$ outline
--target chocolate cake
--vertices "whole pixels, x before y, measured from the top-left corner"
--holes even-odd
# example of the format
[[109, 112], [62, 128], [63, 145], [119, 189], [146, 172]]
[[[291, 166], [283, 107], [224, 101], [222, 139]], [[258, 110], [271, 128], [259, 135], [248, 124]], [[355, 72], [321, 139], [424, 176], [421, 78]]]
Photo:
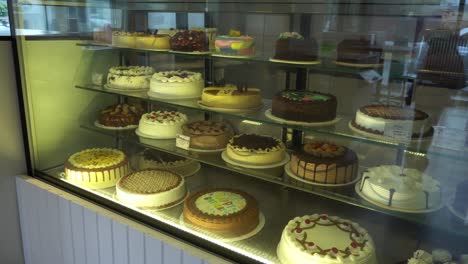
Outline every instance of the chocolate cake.
[[336, 61], [341, 62], [355, 64], [379, 64], [383, 62], [381, 58], [382, 54], [382, 48], [376, 45], [372, 45], [370, 41], [365, 39], [357, 39], [359, 40], [351, 39], [346, 39], [337, 44], [337, 57]]
[[272, 113], [273, 115], [287, 120], [305, 122], [324, 122], [336, 119], [337, 100], [335, 96], [331, 94], [324, 93], [313, 91], [282, 91], [275, 96], [272, 101]]
[[200, 52], [204, 52], [208, 51], [208, 40], [206, 34], [202, 31], [189, 30], [185, 30], [177, 33], [172, 37], [170, 41], [171, 45], [171, 49], [175, 51], [188, 52], [193, 52], [197, 51]]
[[100, 115], [98, 119], [99, 124], [110, 127], [124, 127], [134, 125], [138, 125], [139, 120], [144, 112], [144, 110], [142, 106], [138, 104], [128, 104], [125, 103], [121, 104], [116, 104], [109, 106], [104, 109], [100, 111]]
[[295, 32], [285, 32], [281, 33], [276, 43], [274, 59], [294, 61], [318, 61], [318, 47], [317, 43], [315, 39], [306, 39], [301, 35]]

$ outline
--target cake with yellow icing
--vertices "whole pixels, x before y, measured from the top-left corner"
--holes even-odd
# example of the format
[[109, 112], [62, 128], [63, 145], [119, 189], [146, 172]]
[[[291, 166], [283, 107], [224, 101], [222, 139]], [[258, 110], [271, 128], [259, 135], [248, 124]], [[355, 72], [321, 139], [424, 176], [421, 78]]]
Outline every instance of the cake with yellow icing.
[[150, 34], [152, 35], [148, 35], [138, 36], [136, 38], [136, 48], [146, 49], [165, 50], [169, 50], [170, 48], [170, 35], [164, 34]]
[[112, 45], [115, 46], [133, 48], [135, 48], [136, 44], [136, 41], [137, 37], [143, 36], [145, 34], [142, 32], [133, 32], [117, 31], [113, 31], [112, 34]]
[[284, 144], [277, 139], [272, 137], [253, 134], [240, 134], [242, 135], [237, 135], [230, 139], [226, 151], [226, 155], [232, 160], [240, 163], [256, 165], [265, 165], [274, 164], [282, 161], [285, 157], [286, 153]]
[[65, 164], [65, 178], [70, 181], [87, 188], [95, 189], [106, 188], [114, 186], [120, 178], [126, 175], [129, 171], [129, 164], [126, 155], [121, 151], [117, 149], [105, 148], [91, 148], [75, 153], [69, 157]]
[[240, 86], [228, 85], [217, 87], [216, 86], [204, 88], [202, 93], [201, 102], [204, 106], [216, 108], [237, 109], [246, 109], [255, 108], [261, 106], [262, 102], [261, 93], [260, 89], [256, 88], [248, 88], [244, 85]]

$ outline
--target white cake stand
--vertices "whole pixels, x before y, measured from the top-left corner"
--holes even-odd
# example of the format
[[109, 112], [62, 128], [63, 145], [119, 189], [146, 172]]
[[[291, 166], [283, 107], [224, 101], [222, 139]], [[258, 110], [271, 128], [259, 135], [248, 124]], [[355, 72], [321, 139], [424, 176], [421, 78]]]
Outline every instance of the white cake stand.
[[287, 175], [295, 180], [311, 185], [325, 187], [342, 187], [352, 185], [359, 181], [361, 177], [359, 176], [357, 177], [353, 180], [349, 182], [341, 184], [327, 184], [314, 182], [308, 181], [304, 179], [299, 177], [291, 170], [290, 166], [290, 162], [289, 162], [284, 166], [284, 170]]
[[341, 120], [341, 117], [337, 117], [334, 119], [330, 121], [322, 122], [304, 122], [287, 120], [273, 115], [270, 108], [265, 111], [265, 116], [270, 119], [276, 122], [283, 124], [293, 125], [302, 126], [316, 127], [329, 126], [333, 125], [337, 123]]
[[113, 130], [119, 131], [124, 130], [130, 130], [134, 129], [138, 127], [138, 125], [130, 125], [123, 127], [111, 127], [103, 125], [98, 122], [98, 120], [97, 119], [94, 123], [95, 126], [102, 129]]
[[168, 137], [158, 136], [150, 135], [143, 133], [139, 130], [139, 128], [138, 127], [135, 131], [135, 132], [139, 137], [151, 139], [174, 139], [176, 138], [175, 134], [174, 136], [166, 136]]
[[236, 109], [226, 108], [210, 107], [205, 105], [200, 101], [198, 101], [198, 106], [203, 109], [210, 110], [218, 112], [227, 113], [246, 113], [255, 112], [259, 110], [263, 107], [263, 104], [260, 105], [256, 107], [252, 108]]
[[185, 100], [196, 99], [200, 98], [200, 95], [171, 95], [163, 94], [151, 91], [148, 91], [147, 94], [149, 97], [157, 99], [174, 100]]
[[292, 64], [301, 65], [316, 65], [321, 64], [321, 62], [320, 60], [314, 61], [300, 61], [284, 60], [272, 58], [269, 58], [269, 61], [273, 62], [282, 63]]
[[278, 167], [283, 165], [289, 162], [290, 158], [289, 154], [285, 152], [285, 156], [282, 161], [275, 163], [271, 164], [261, 165], [246, 163], [233, 160], [227, 155], [226, 151], [223, 151], [221, 156], [224, 161], [232, 165], [248, 168], [257, 169], [266, 169]]

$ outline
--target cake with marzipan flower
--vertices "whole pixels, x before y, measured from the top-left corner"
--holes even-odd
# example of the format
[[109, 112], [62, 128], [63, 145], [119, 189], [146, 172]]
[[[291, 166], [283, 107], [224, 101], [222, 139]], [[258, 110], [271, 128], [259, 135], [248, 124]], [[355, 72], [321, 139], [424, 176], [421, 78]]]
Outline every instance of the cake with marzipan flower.
[[336, 216], [329, 216], [325, 214], [314, 214], [295, 218], [288, 223], [283, 231], [280, 242], [277, 248], [277, 254], [282, 264], [298, 264], [302, 263], [313, 264], [340, 264], [344, 263], [377, 264], [374, 244], [372, 239], [368, 232], [358, 224], [349, 220], [343, 219]]
[[75, 153], [69, 157], [65, 164], [65, 175], [66, 179], [81, 186], [93, 189], [107, 188], [115, 185], [120, 178], [126, 175], [129, 171], [129, 164], [126, 155], [121, 151], [117, 149], [103, 148], [91, 148]]
[[358, 169], [358, 159], [356, 154], [351, 150], [345, 147], [329, 142], [311, 142], [303, 145], [302, 148], [294, 152], [291, 157], [290, 168], [295, 175], [307, 181], [326, 184], [344, 184], [352, 181], [356, 178]]
[[186, 199], [184, 204], [183, 215], [185, 222], [220, 235], [227, 236], [240, 236], [248, 233], [255, 229], [259, 223], [259, 211], [256, 199], [250, 195], [242, 191], [231, 189], [226, 189], [219, 188], [203, 190], [192, 194]]
[[304, 122], [322, 122], [331, 121], [336, 118], [337, 100], [335, 96], [331, 94], [324, 93], [313, 91], [282, 91], [275, 96], [272, 101], [272, 108], [271, 112], [275, 116], [286, 120]]
[[272, 137], [253, 134], [240, 134], [242, 135], [237, 135], [230, 139], [226, 150], [226, 154], [231, 160], [242, 163], [257, 165], [263, 165], [274, 164], [282, 161], [285, 157], [285, 147], [283, 143], [277, 139]]
[[232, 128], [228, 125], [222, 122], [212, 121], [195, 121], [186, 124], [182, 126], [182, 131], [183, 135], [190, 137], [190, 148], [194, 149], [211, 150], [221, 149], [225, 148], [228, 142], [234, 134]]
[[117, 183], [116, 190], [116, 195], [117, 199], [126, 204], [138, 207], [148, 207], [160, 209], [172, 206], [182, 201], [185, 197], [187, 192], [184, 180], [182, 176], [166, 170], [147, 169], [147, 170], [136, 171], [124, 177]]

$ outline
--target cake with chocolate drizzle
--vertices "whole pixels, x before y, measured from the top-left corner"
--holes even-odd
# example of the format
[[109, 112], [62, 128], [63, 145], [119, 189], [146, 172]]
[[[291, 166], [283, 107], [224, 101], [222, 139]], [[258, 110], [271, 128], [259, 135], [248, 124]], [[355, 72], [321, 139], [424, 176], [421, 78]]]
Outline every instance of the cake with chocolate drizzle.
[[351, 150], [343, 146], [328, 142], [320, 142], [318, 141], [304, 144], [301, 149], [295, 151], [292, 155], [290, 165], [289, 165], [292, 172], [298, 177], [306, 181], [325, 184], [344, 184], [352, 181], [356, 178], [358, 169], [358, 159], [356, 154]]
[[172, 51], [191, 52], [207, 52], [209, 46], [208, 39], [205, 32], [196, 30], [184, 30], [175, 34], [170, 41]]
[[262, 105], [261, 90], [257, 88], [250, 88], [245, 84], [235, 86], [235, 85], [230, 84], [219, 83], [214, 86], [204, 88], [202, 92], [201, 100], [201, 104], [208, 107], [231, 109], [251, 109], [259, 107]]
[[221, 122], [213, 121], [195, 121], [186, 124], [182, 126], [182, 131], [183, 135], [190, 137], [190, 148], [194, 149], [209, 150], [213, 150], [224, 149], [234, 133], [231, 127], [225, 123]]
[[115, 104], [107, 107], [100, 111], [98, 121], [99, 124], [106, 127], [115, 128], [123, 128], [127, 127], [132, 128], [137, 127], [139, 120], [144, 112], [143, 107], [139, 104], [130, 104], [124, 103], [122, 104]]
[[274, 164], [282, 161], [285, 157], [285, 145], [279, 140], [272, 137], [254, 134], [240, 134], [242, 135], [237, 135], [231, 138], [227, 146], [226, 155], [232, 160], [241, 163], [257, 165], [265, 165]]
[[167, 170], [177, 174], [185, 177], [192, 175], [196, 172], [200, 165], [197, 161], [168, 153], [152, 149], [146, 149], [141, 152], [136, 154], [136, 159], [132, 160], [137, 163], [133, 165], [140, 170], [149, 169], [156, 169]]

